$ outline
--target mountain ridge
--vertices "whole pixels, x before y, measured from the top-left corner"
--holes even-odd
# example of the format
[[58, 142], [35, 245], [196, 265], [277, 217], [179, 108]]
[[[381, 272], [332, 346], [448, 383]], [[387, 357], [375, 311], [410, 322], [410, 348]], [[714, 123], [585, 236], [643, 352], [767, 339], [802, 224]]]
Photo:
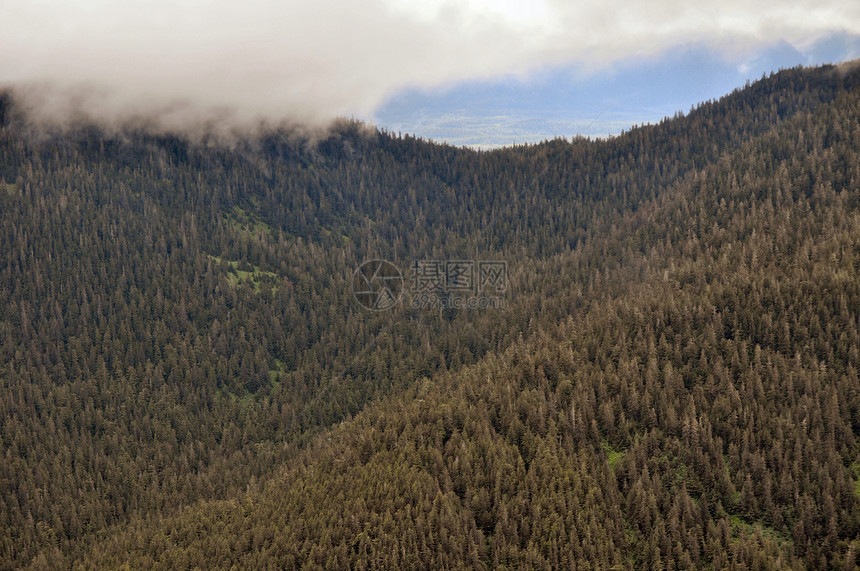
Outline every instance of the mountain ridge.
[[[64, 465], [92, 465], [76, 476], [91, 501], [55, 509], [33, 497], [70, 498], [70, 489], [31, 486], [10, 470], [2, 475], [11, 499], [0, 514], [19, 535], [4, 536], [3, 561], [40, 567], [307, 566], [599, 566], [737, 566], [849, 568], [857, 552], [858, 500], [851, 484], [858, 429], [858, 230], [856, 76], [824, 68], [783, 72], [685, 116], [605, 142], [570, 141], [476, 153], [383, 134], [366, 137], [349, 125], [316, 148], [275, 132], [248, 149], [206, 151], [170, 138], [119, 141], [92, 131], [77, 142], [59, 139], [29, 147], [8, 125], [3, 130], [4, 295], [4, 441], [18, 470], [37, 483], [68, 473]], [[402, 309], [373, 316], [349, 304], [349, 267], [372, 255], [396, 259], [460, 257], [466, 251], [507, 258], [511, 271], [509, 303], [503, 312], [429, 314]], [[45, 431], [26, 423], [33, 406], [49, 421]], [[64, 431], [85, 443], [51, 444]], [[358, 524], [337, 510], [347, 501]], [[330, 434], [320, 431], [354, 414]]]

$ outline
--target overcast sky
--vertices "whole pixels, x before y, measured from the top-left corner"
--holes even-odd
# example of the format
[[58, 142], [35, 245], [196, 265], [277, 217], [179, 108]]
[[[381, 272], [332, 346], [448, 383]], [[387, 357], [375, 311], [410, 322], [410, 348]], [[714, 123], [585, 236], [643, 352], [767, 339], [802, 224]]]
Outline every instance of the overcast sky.
[[771, 45], [789, 46], [801, 53], [830, 37], [860, 37], [860, 2], [826, 0], [780, 1], [638, 1], [601, 0], [572, 2], [553, 0], [359, 0], [245, 0], [0, 0], [0, 85], [23, 90], [40, 112], [66, 113], [69, 107], [105, 119], [158, 112], [165, 122], [193, 122], [217, 113], [239, 122], [288, 119], [319, 123], [335, 116], [379, 117], [399, 96], [429, 89], [441, 94], [460, 85], [513, 79], [523, 85], [546, 80], [547, 70], [565, 69], [586, 78], [600, 77], [628, 61], [656, 60], [694, 46], [728, 62], [739, 62]]

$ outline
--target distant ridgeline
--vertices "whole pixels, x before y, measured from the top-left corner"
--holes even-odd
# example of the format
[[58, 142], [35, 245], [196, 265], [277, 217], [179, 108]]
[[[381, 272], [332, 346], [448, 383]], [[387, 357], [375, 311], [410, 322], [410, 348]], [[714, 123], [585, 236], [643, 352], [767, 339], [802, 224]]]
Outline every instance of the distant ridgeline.
[[[231, 140], [88, 124], [50, 129], [32, 124], [14, 92], [0, 99], [0, 569], [352, 568], [856, 569], [860, 547], [860, 78], [856, 70], [828, 67], [785, 70], [681, 116], [604, 141], [560, 140], [481, 153], [378, 131], [343, 121], [324, 134], [274, 128]], [[502, 307], [428, 310], [400, 300], [384, 311], [369, 311], [353, 295], [357, 268], [372, 258], [402, 269], [403, 288], [414, 287], [413, 261], [504, 261], [507, 281]]]

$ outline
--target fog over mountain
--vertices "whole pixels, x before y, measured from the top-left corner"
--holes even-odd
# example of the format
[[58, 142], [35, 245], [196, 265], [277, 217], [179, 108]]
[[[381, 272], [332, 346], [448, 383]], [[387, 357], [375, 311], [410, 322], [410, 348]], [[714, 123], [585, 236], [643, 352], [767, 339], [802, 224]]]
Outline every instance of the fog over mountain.
[[315, 125], [340, 115], [373, 119], [375, 112], [404, 90], [456, 86], [465, 81], [486, 81], [510, 76], [527, 83], [544, 70], [570, 65], [581, 74], [592, 74], [633, 58], [659, 57], [696, 43], [733, 62], [779, 41], [801, 51], [832, 34], [860, 35], [860, 5], [832, 0], [760, 3], [647, 1], [630, 6], [616, 2], [538, 2], [436, 1], [416, 3], [394, 0], [371, 0], [359, 3], [336, 0], [280, 2], [261, 0], [239, 3], [216, 0], [136, 0], [120, 3], [98, 0], [79, 2], [3, 0], [0, 4], [0, 85], [24, 92], [32, 113], [58, 121], [85, 114], [108, 122], [138, 116], [156, 117], [163, 126], [192, 125], [206, 120], [246, 125], [287, 119]]

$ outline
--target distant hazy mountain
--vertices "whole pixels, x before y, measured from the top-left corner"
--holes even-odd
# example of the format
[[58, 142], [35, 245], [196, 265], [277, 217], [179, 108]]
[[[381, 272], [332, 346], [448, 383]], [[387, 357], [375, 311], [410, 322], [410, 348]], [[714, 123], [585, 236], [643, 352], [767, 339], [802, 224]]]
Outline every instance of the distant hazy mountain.
[[678, 112], [686, 113], [694, 104], [717, 98], [782, 68], [849, 60], [860, 56], [860, 36], [833, 35], [808, 46], [803, 52], [786, 43], [771, 46], [744, 57], [732, 57], [702, 46], [627, 61], [611, 68], [592, 72], [576, 66], [549, 69], [528, 76], [469, 82], [435, 90], [410, 90], [395, 96], [376, 113], [374, 120], [379, 126], [395, 132], [399, 131], [453, 144], [487, 148], [578, 135], [601, 137], [618, 134], [636, 124], [655, 123]]

